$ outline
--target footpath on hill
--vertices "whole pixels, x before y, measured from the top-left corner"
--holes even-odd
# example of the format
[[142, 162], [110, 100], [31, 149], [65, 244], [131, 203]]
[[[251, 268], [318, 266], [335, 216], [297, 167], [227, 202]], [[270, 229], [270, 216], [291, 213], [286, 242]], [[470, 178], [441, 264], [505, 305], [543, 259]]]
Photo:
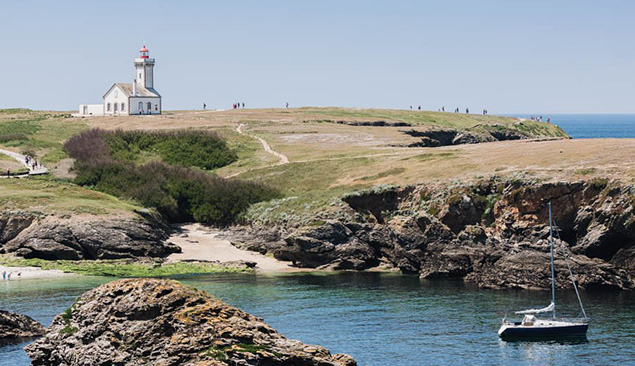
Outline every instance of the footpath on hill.
[[266, 140], [254, 135], [246, 134], [244, 130], [246, 126], [246, 124], [241, 123], [237, 126], [236, 130], [238, 133], [247, 135], [256, 138], [260, 142], [266, 152], [279, 158], [279, 162], [274, 165], [279, 165], [288, 164], [289, 160], [287, 156], [272, 149]]
[[29, 175], [39, 175], [48, 173], [48, 169], [43, 166], [38, 166], [34, 167], [27, 163], [26, 156], [18, 153], [13, 152], [8, 150], [0, 149], [0, 153], [4, 154], [16, 160], [29, 169]]

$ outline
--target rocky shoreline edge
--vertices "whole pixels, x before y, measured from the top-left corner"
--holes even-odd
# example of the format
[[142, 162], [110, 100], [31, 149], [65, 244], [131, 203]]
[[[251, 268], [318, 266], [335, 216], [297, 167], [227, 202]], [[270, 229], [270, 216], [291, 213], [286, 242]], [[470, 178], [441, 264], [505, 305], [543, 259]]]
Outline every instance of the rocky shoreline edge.
[[[252, 219], [247, 224], [219, 230], [217, 236], [244, 250], [261, 253], [304, 269], [331, 270], [362, 270], [393, 269], [409, 274], [417, 274], [423, 279], [455, 278], [487, 288], [545, 289], [549, 287], [547, 201], [552, 201], [559, 237], [556, 243], [560, 254], [569, 258], [581, 286], [588, 289], [635, 290], [635, 186], [596, 178], [584, 181], [562, 182], [543, 182], [527, 177], [515, 179], [492, 177], [469, 183], [452, 182], [447, 185], [380, 186], [341, 197], [338, 204], [314, 215], [310, 220], [293, 217], [283, 221]], [[126, 259], [150, 258], [161, 263], [169, 254], [180, 252], [181, 248], [168, 240], [172, 229], [161, 220], [147, 212], [139, 212], [136, 217], [80, 220], [23, 213], [3, 213], [0, 217], [0, 253], [8, 253], [27, 258], [58, 259]], [[555, 265], [558, 272], [557, 286], [565, 286], [567, 273], [564, 261], [558, 258]]]
[[417, 274], [424, 279], [447, 278], [459, 279], [486, 288], [547, 289], [550, 285], [547, 201], [552, 201], [559, 239], [555, 240], [558, 253], [556, 264], [558, 288], [569, 286], [568, 273], [563, 257], [568, 257], [580, 285], [586, 289], [635, 290], [635, 186], [600, 179], [570, 182], [540, 182], [529, 179], [508, 180], [492, 178], [466, 184], [455, 182], [449, 185], [383, 186], [342, 197], [343, 204], [319, 214], [306, 221], [291, 219], [285, 222], [268, 222], [255, 220], [251, 225], [235, 227], [225, 231], [225, 237], [241, 248], [272, 254], [277, 259], [291, 262], [298, 267], [331, 270], [366, 270], [376, 268], [395, 268], [404, 273]]
[[126, 279], [111, 282], [84, 293], [70, 308], [56, 317], [44, 336], [25, 348], [34, 366], [120, 365], [195, 366], [252, 365], [353, 366], [358, 365], [352, 357], [344, 354], [332, 354], [325, 348], [287, 339], [260, 319], [214, 298], [207, 293], [171, 280], [147, 279]]

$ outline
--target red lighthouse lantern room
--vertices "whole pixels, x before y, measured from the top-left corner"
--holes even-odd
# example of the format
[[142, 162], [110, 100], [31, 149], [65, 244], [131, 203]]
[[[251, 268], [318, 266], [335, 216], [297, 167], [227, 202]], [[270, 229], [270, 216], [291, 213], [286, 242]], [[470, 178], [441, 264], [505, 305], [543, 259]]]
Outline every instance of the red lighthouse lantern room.
[[140, 58], [144, 59], [148, 59], [149, 57], [149, 51], [144, 44], [143, 46], [140, 50], [141, 55]]

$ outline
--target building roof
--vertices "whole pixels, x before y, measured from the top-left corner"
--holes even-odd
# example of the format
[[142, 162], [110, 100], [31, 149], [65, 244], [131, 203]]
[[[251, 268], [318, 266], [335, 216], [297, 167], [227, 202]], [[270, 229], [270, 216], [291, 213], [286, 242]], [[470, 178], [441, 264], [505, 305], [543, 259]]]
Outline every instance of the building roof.
[[162, 97], [155, 89], [151, 88], [146, 88], [141, 85], [137, 84], [137, 96], [133, 95], [133, 83], [115, 83], [104, 95], [105, 98], [116, 86], [128, 97]]

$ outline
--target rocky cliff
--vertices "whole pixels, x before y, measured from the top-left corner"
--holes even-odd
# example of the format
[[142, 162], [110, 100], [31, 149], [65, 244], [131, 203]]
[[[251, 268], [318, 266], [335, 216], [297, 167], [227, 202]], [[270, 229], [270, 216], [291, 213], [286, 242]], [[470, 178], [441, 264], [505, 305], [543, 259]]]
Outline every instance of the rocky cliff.
[[568, 258], [580, 284], [586, 288], [596, 287], [635, 290], [635, 216], [633, 210], [635, 186], [600, 179], [572, 182], [540, 182], [529, 179], [505, 179], [494, 177], [471, 184], [451, 183], [447, 185], [429, 186], [387, 187], [360, 192], [343, 197], [344, 203], [336, 214], [316, 214], [316, 225], [296, 226], [289, 224], [274, 226], [252, 222], [250, 227], [235, 228], [229, 237], [237, 246], [271, 253], [280, 260], [290, 260], [300, 267], [361, 270], [380, 266], [397, 268], [406, 273], [418, 273], [423, 278], [460, 278], [484, 287], [525, 288], [548, 288], [550, 279], [549, 264], [549, 232], [547, 202], [552, 202], [557, 230], [557, 286], [562, 287], [570, 286], [564, 257]]
[[160, 221], [149, 216], [122, 217], [98, 216], [65, 218], [22, 212], [1, 212], [0, 217], [0, 253], [14, 253], [25, 258], [58, 259], [110, 259], [144, 257], [161, 257], [171, 253], [181, 251], [178, 247], [164, 241], [168, 238], [169, 228]]
[[0, 344], [5, 343], [19, 341], [23, 339], [38, 337], [44, 335], [45, 331], [45, 327], [40, 324], [36, 321], [28, 316], [17, 314], [2, 310], [0, 310]]
[[353, 366], [357, 363], [349, 356], [341, 354], [331, 355], [327, 349], [319, 346], [309, 346], [298, 341], [288, 340], [258, 318], [215, 299], [206, 293], [170, 280], [128, 279], [113, 282], [103, 285], [82, 295], [72, 307], [55, 318], [45, 337], [28, 346], [26, 350], [34, 366], [141, 365], [167, 366], [278, 365]]

